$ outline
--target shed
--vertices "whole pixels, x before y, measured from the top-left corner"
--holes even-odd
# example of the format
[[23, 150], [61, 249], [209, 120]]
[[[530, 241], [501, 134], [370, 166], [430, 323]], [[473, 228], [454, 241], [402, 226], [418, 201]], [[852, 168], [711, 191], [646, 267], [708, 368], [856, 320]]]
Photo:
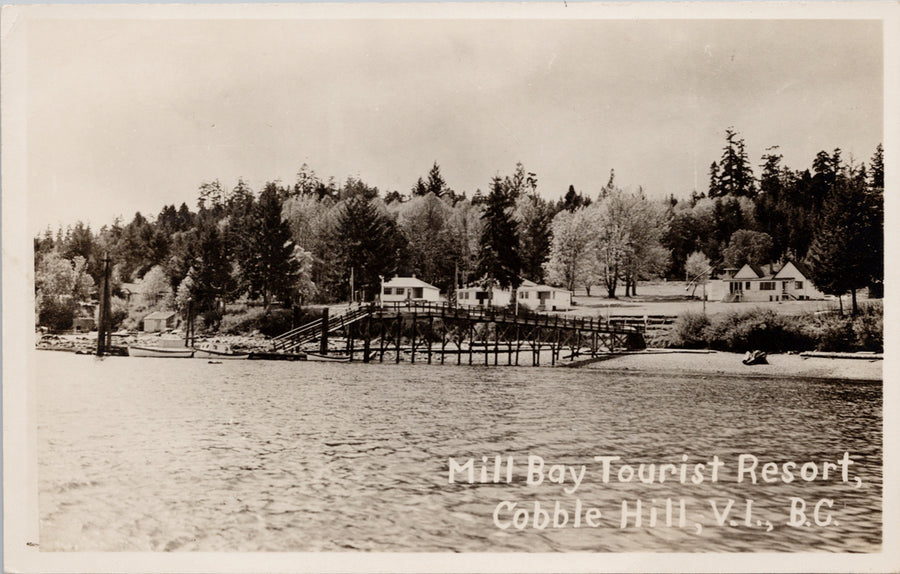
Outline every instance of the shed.
[[146, 332], [159, 332], [170, 329], [175, 327], [177, 313], [173, 311], [157, 311], [145, 316], [143, 320], [143, 330]]
[[96, 325], [95, 320], [91, 317], [77, 317], [73, 319], [73, 330], [76, 332], [88, 332], [96, 329]]

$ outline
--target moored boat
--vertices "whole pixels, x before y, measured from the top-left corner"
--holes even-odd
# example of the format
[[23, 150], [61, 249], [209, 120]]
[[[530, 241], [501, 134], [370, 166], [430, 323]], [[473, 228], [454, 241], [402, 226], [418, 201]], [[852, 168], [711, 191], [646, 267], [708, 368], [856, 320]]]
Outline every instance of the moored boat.
[[231, 346], [225, 343], [219, 343], [207, 342], [198, 344], [193, 348], [194, 352], [193, 357], [204, 359], [227, 359], [231, 360], [240, 359], [249, 359], [250, 353], [235, 353]]
[[164, 347], [137, 345], [132, 345], [128, 347], [128, 355], [132, 357], [178, 358], [191, 358], [194, 353], [193, 349], [185, 347]]
[[306, 352], [306, 360], [309, 361], [332, 362], [350, 362], [350, 357], [345, 355], [325, 355], [314, 353]]

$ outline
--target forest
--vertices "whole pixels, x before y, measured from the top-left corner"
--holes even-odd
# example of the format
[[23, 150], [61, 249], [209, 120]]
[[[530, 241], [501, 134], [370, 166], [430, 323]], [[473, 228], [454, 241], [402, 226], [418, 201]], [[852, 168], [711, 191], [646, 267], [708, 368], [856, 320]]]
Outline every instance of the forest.
[[149, 309], [184, 311], [189, 300], [208, 328], [218, 328], [230, 303], [251, 302], [264, 308], [300, 309], [311, 304], [374, 300], [382, 277], [415, 275], [453, 298], [454, 284], [517, 287], [524, 279], [611, 297], [636, 295], [642, 281], [661, 278], [684, 280], [742, 265], [802, 261], [814, 273], [813, 281], [822, 292], [839, 296], [865, 287], [880, 297], [883, 278], [883, 149], [879, 143], [868, 163], [845, 158], [840, 149], [819, 152], [808, 167], [797, 169], [784, 165], [777, 146], [768, 148], [754, 169], [739, 132], [727, 128], [721, 156], [710, 164], [708, 188], [681, 198], [647, 199], [641, 187], [620, 187], [614, 172], [592, 192], [571, 187], [558, 201], [544, 199], [537, 175], [518, 163], [509, 174], [492, 178], [485, 192], [456, 191], [445, 179], [437, 162], [405, 192], [380, 190], [357, 178], [323, 179], [304, 163], [292, 184], [273, 181], [254, 191], [241, 178], [232, 187], [217, 180], [200, 183], [195, 207], [166, 205], [155, 215], [136, 214], [126, 223], [119, 219], [94, 231], [82, 222], [34, 236], [36, 322], [51, 329], [68, 329], [87, 303], [96, 299], [105, 256], [110, 260], [114, 315], [120, 324], [127, 315], [126, 296], [136, 289], [149, 299]]

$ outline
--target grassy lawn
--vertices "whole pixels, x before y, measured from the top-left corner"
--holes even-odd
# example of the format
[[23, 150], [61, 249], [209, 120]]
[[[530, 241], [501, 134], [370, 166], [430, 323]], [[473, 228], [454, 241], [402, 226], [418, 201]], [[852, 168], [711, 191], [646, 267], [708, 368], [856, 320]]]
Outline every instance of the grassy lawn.
[[[568, 314], [578, 316], [630, 315], [638, 316], [649, 315], [677, 315], [686, 311], [701, 311], [704, 305], [699, 298], [703, 291], [698, 288], [696, 292], [697, 298], [690, 298], [690, 292], [685, 289], [686, 283], [682, 281], [639, 282], [637, 289], [638, 295], [633, 297], [620, 296], [615, 299], [606, 298], [606, 291], [598, 286], [591, 289], [591, 296], [587, 296], [585, 289], [576, 289], [573, 299], [575, 306]], [[784, 314], [798, 314], [822, 311], [836, 310], [840, 307], [836, 298], [827, 300], [764, 302], [746, 302], [724, 303], [720, 301], [706, 301], [706, 312], [710, 315], [761, 308], [766, 309], [770, 308]], [[849, 297], [844, 297], [844, 310], [849, 309]], [[865, 294], [858, 295], [858, 302], [865, 302]]]

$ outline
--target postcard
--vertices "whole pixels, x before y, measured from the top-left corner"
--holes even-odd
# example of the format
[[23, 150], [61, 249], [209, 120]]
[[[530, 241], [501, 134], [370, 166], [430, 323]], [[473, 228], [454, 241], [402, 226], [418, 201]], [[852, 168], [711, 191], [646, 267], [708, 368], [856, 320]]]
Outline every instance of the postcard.
[[897, 393], [892, 355], [896, 274], [889, 230], [896, 221], [899, 9], [897, 3], [391, 3], [4, 6], [2, 16], [3, 450], [4, 568], [11, 572], [606, 571], [897, 571]]

